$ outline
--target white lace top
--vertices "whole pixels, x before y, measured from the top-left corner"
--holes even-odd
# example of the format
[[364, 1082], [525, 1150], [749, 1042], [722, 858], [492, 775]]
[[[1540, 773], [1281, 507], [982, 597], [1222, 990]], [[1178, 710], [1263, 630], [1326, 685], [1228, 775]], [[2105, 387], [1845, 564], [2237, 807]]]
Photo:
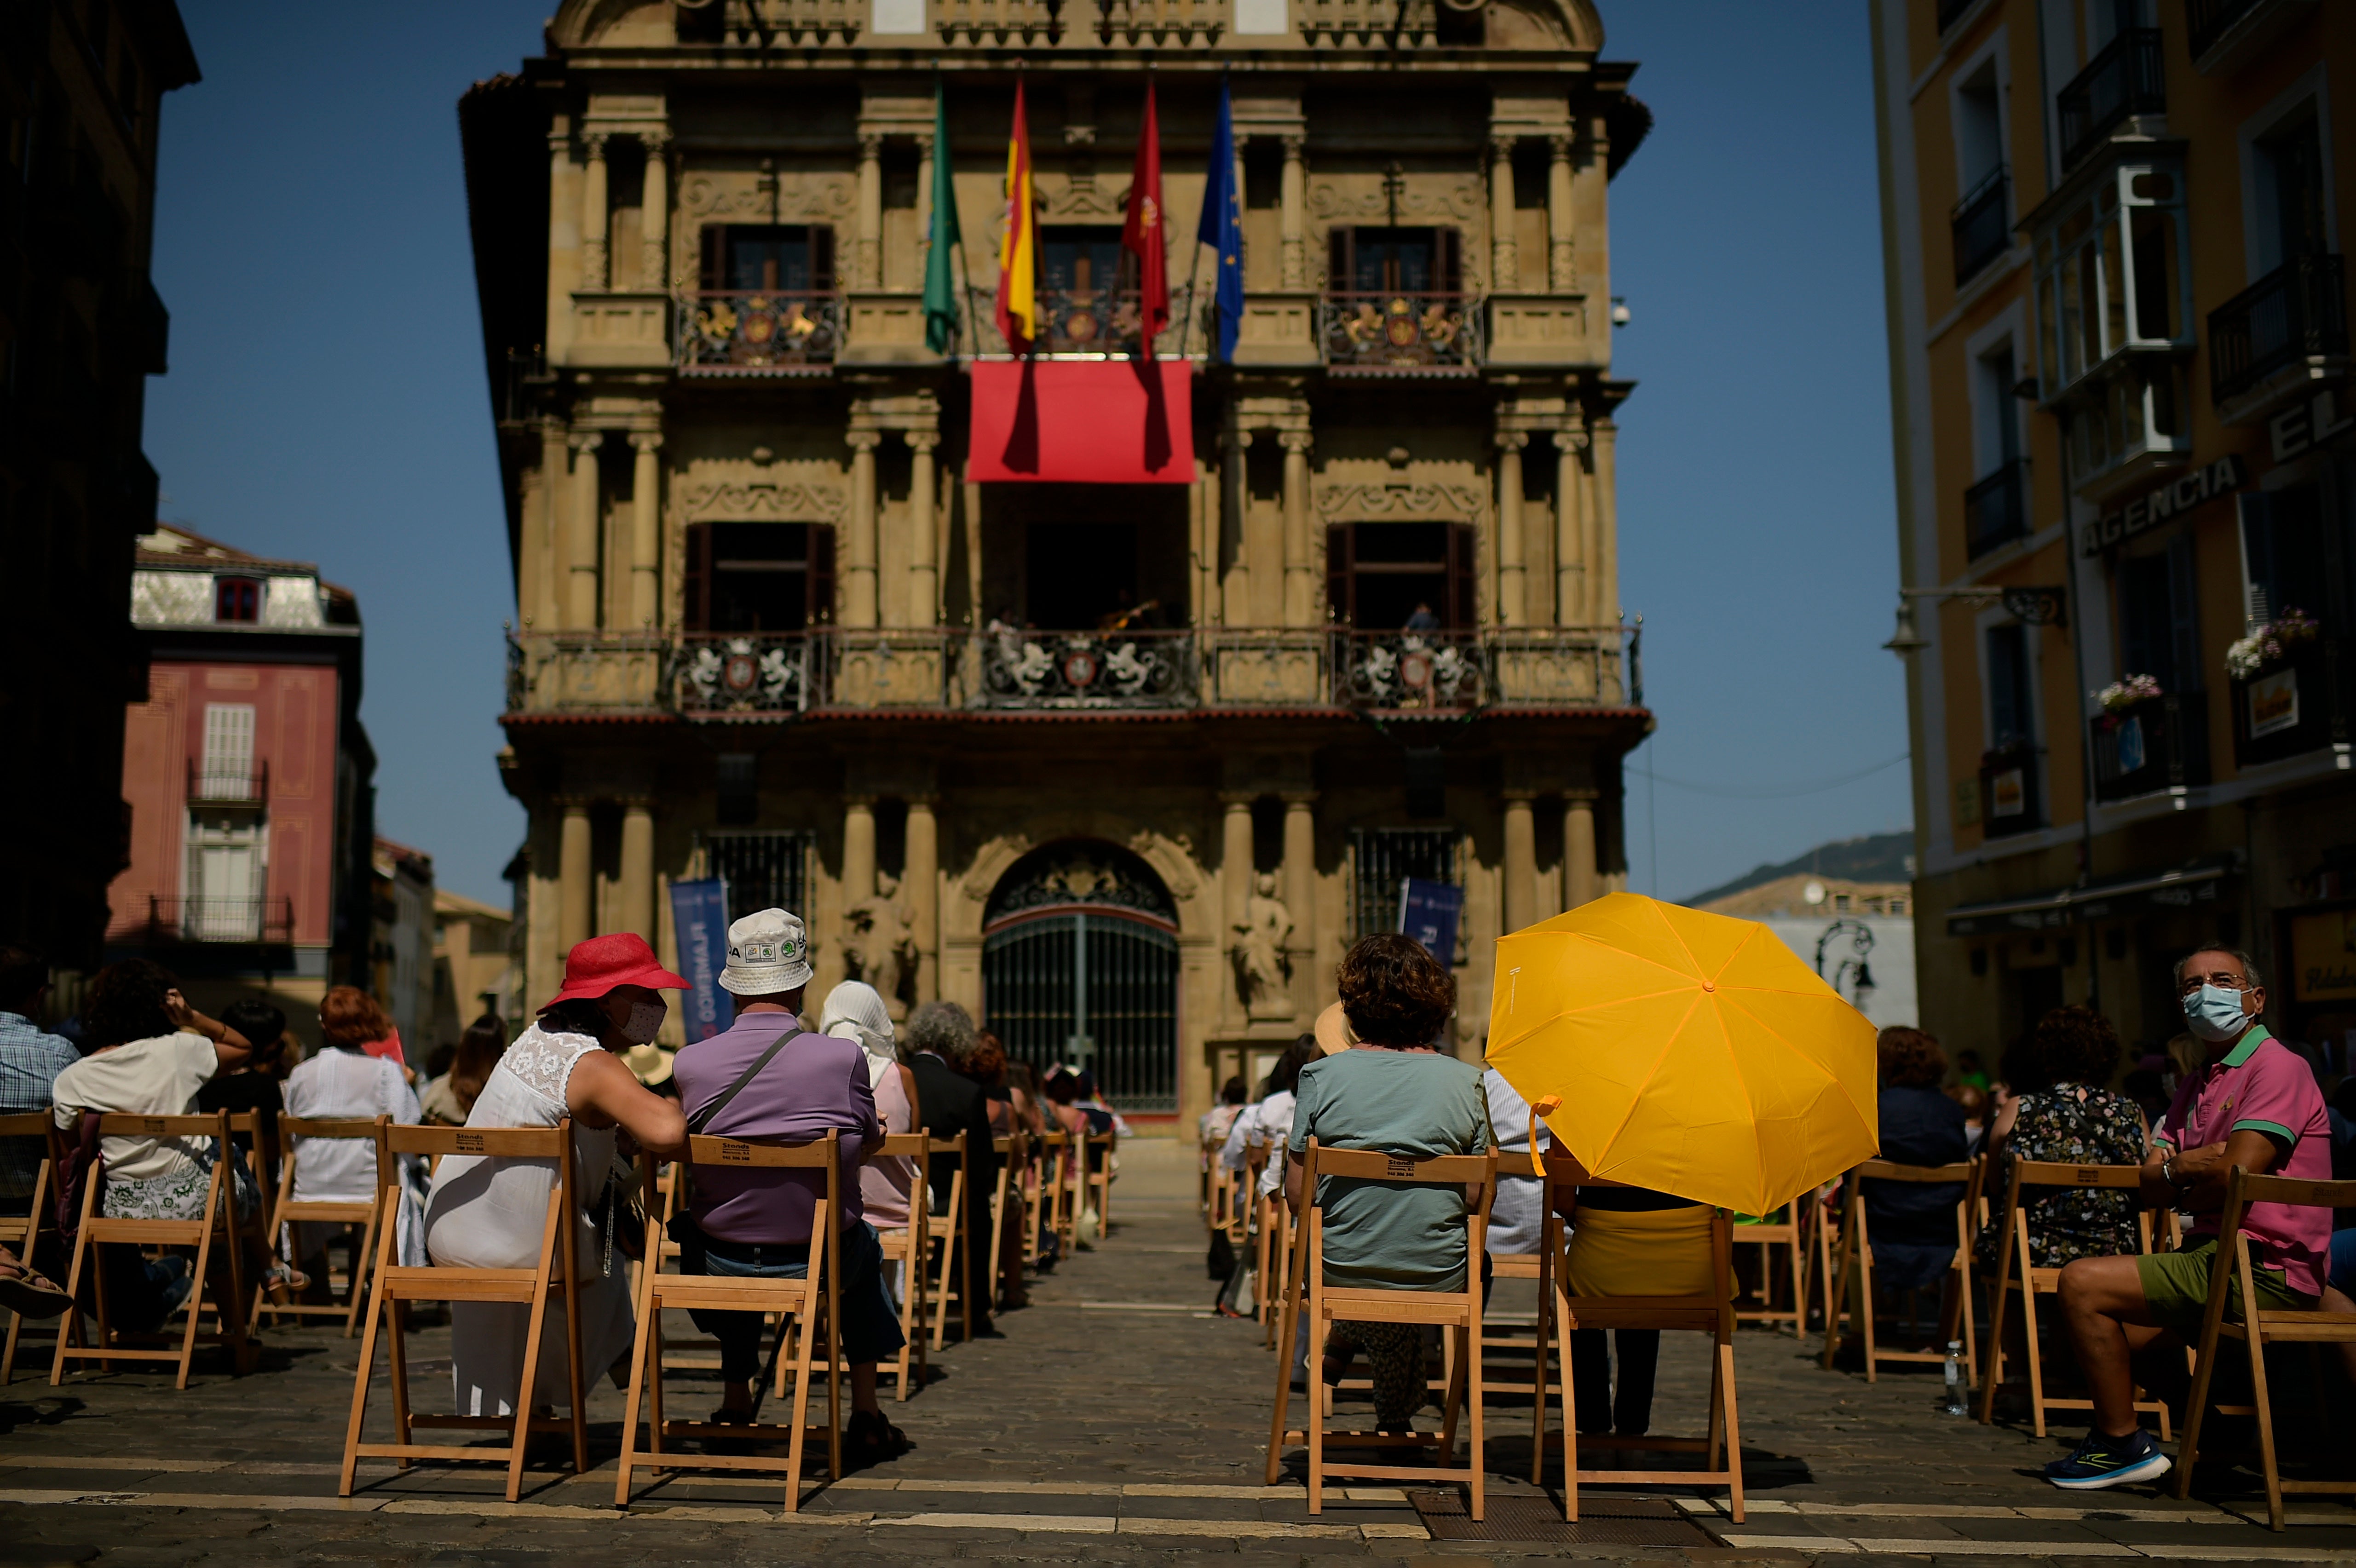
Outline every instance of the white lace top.
[[[519, 1269], [535, 1265], [555, 1170], [549, 1160], [474, 1156], [445, 1157], [435, 1174], [427, 1212], [427, 1248], [436, 1264]], [[466, 1121], [469, 1127], [552, 1127], [569, 1115], [565, 1097], [570, 1077], [579, 1061], [602, 1049], [592, 1036], [548, 1031], [535, 1023], [515, 1040], [489, 1076]], [[573, 1133], [577, 1239], [584, 1273], [594, 1275], [603, 1247], [586, 1211], [603, 1190], [616, 1149], [616, 1129], [576, 1126]]]

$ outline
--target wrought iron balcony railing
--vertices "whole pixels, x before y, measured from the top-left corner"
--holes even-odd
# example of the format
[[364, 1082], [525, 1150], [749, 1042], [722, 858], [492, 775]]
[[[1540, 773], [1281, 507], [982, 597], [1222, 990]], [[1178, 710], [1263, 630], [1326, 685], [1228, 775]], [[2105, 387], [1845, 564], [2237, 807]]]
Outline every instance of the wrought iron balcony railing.
[[167, 898], [150, 896], [146, 935], [152, 942], [210, 943], [287, 943], [293, 940], [294, 918], [291, 897], [204, 897]]
[[1970, 486], [1965, 493], [1965, 534], [1968, 559], [1976, 560], [2013, 540], [2025, 537], [2029, 533], [2025, 477], [2026, 460], [2015, 459]]
[[1413, 371], [1438, 368], [1470, 368], [1481, 364], [1481, 316], [1475, 297], [1467, 293], [1329, 293], [1318, 304], [1318, 335], [1324, 363], [1335, 368]]
[[2147, 699], [2117, 710], [2097, 714], [2089, 720], [2095, 766], [2095, 796], [2098, 802], [2110, 803], [2161, 791], [2203, 785], [2210, 782], [2206, 693], [2195, 690]]
[[2342, 257], [2333, 253], [2297, 257], [2214, 310], [2210, 316], [2210, 352], [2213, 401], [2222, 405], [2253, 389], [2278, 371], [2308, 357], [2349, 353], [2346, 277]]
[[2268, 661], [2249, 676], [2233, 677], [2230, 684], [2236, 767], [2246, 768], [2309, 753], [2329, 747], [2346, 747], [2356, 739], [2356, 640], [2330, 636], [2328, 633], [2287, 645], [2280, 657]]
[[814, 291], [720, 291], [691, 293], [682, 298], [676, 363], [691, 373], [734, 375], [785, 374], [831, 364], [841, 346], [841, 303], [837, 293]]
[[1955, 283], [1959, 288], [2010, 248], [2010, 226], [2008, 220], [2008, 168], [2001, 163], [1961, 198], [1950, 213]]
[[687, 635], [679, 642], [669, 683], [671, 698], [679, 712], [705, 715], [787, 713], [803, 711], [823, 700], [826, 669], [822, 632]]
[[1392, 709], [1459, 709], [1478, 707], [1489, 699], [1492, 685], [1490, 651], [1479, 632], [1444, 631], [1381, 633], [1336, 631], [1332, 667], [1334, 700], [1347, 706]]
[[[1140, 290], [1041, 288], [1036, 294], [1040, 332], [1030, 351], [1040, 356], [1135, 356], [1143, 340]], [[969, 318], [959, 325], [961, 333], [969, 326], [975, 339], [970, 352], [999, 356], [1012, 352], [995, 320], [996, 293], [978, 286], [969, 289]], [[1191, 286], [1181, 284], [1171, 289], [1169, 319], [1155, 339], [1156, 353], [1174, 357], [1193, 297]], [[1199, 326], [1192, 335], [1191, 347], [1198, 350], [1206, 338]]]
[[2137, 114], [2164, 112], [2166, 106], [2163, 36], [2158, 28], [2123, 29], [2056, 97], [2064, 167], [2074, 166], [2126, 119]]
[[1052, 632], [1016, 629], [994, 622], [977, 641], [980, 668], [973, 700], [989, 708], [1181, 708], [1194, 705], [1199, 678], [1192, 634], [1183, 631]]
[[189, 759], [187, 763], [186, 800], [188, 805], [259, 805], [266, 804], [268, 796], [268, 766], [266, 762], [248, 765], [228, 766]]

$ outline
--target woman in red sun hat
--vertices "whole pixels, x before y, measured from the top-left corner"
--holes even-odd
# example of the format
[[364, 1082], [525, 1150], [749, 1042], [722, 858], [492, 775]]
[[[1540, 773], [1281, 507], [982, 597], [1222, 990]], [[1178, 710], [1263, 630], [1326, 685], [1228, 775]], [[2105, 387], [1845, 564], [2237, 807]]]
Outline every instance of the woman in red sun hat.
[[[468, 1127], [552, 1127], [572, 1117], [580, 1269], [581, 1337], [584, 1380], [607, 1369], [622, 1385], [635, 1328], [626, 1264], [614, 1245], [635, 1150], [683, 1153], [686, 1129], [678, 1103], [645, 1090], [617, 1054], [655, 1039], [668, 1011], [661, 989], [686, 990], [689, 982], [662, 967], [641, 936], [625, 932], [584, 940], [567, 954], [564, 986], [500, 1058], [468, 1114]], [[426, 1248], [437, 1265], [490, 1268], [535, 1266], [555, 1172], [550, 1160], [456, 1155], [441, 1161], [427, 1210]], [[519, 1397], [529, 1309], [521, 1306], [460, 1302], [451, 1307], [454, 1385], [462, 1413], [508, 1415]], [[551, 1305], [530, 1403], [541, 1410], [570, 1402], [562, 1302]]]

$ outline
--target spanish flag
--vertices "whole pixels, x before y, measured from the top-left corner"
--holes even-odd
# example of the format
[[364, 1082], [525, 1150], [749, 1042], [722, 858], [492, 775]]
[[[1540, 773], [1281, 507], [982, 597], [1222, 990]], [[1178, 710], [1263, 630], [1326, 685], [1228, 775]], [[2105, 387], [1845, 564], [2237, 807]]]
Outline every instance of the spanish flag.
[[1007, 219], [1001, 243], [995, 318], [1011, 351], [1027, 355], [1037, 334], [1036, 277], [1038, 256], [1032, 162], [1022, 84], [1018, 81], [1009, 155], [1007, 179]]

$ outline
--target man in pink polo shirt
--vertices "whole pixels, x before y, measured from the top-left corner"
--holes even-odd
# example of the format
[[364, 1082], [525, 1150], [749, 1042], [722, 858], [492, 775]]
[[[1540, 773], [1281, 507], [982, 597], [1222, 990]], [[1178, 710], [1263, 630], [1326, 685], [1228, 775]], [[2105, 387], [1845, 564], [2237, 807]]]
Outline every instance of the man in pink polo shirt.
[[[2160, 1346], [2171, 1353], [2152, 1362], [2157, 1381], [2173, 1384], [2183, 1376], [2178, 1347], [2196, 1338], [2206, 1305], [2230, 1168], [2329, 1180], [2331, 1174], [2329, 1127], [2323, 1099], [2307, 1061], [2271, 1038], [2261, 1021], [2265, 997], [2254, 962], [2240, 951], [2214, 948], [2193, 952], [2176, 966], [2187, 1027], [2205, 1044], [2205, 1063], [2186, 1077], [2155, 1135], [2142, 1174], [2142, 1204], [2196, 1216], [2183, 1247], [2169, 1254], [2081, 1259], [2065, 1266], [2058, 1283], [2063, 1317], [2090, 1387], [2094, 1413], [2088, 1436], [2069, 1457], [2046, 1466], [2046, 1477], [2066, 1489], [2097, 1489], [2165, 1475], [2171, 1464], [2135, 1415], [2133, 1359]], [[2313, 1308], [2326, 1288], [2331, 1220], [2330, 1210], [2260, 1202], [2246, 1210], [2242, 1231], [2253, 1241], [2254, 1284], [2262, 1308]], [[2229, 1316], [2244, 1312], [2238, 1280], [2228, 1296]]]

